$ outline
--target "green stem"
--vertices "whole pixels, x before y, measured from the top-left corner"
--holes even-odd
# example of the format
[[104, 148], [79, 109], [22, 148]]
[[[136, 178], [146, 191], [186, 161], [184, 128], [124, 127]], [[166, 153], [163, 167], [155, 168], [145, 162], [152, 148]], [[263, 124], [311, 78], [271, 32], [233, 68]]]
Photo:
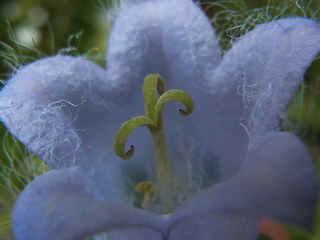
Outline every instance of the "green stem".
[[167, 211], [173, 210], [174, 204], [174, 199], [172, 195], [174, 193], [173, 188], [173, 176], [171, 168], [169, 156], [166, 141], [165, 134], [162, 122], [162, 118], [160, 122], [158, 128], [151, 130], [152, 138], [154, 143], [155, 149], [156, 161], [157, 177], [159, 182], [160, 194], [160, 198]]

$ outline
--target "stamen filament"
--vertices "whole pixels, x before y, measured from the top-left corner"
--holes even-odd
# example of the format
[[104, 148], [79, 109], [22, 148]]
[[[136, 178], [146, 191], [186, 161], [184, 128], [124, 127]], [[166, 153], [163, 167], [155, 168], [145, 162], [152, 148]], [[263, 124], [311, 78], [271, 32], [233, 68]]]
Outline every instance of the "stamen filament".
[[138, 183], [136, 186], [136, 190], [144, 194], [143, 201], [141, 205], [142, 208], [146, 210], [150, 210], [152, 208], [152, 204], [154, 200], [155, 191], [155, 187], [153, 183], [149, 181], [145, 181]]

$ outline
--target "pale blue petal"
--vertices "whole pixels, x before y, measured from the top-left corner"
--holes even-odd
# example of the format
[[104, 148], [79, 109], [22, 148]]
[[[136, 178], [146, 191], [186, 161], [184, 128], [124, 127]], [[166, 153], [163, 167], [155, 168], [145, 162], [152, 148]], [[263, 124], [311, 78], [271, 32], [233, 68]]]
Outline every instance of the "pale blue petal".
[[19, 197], [13, 213], [13, 228], [16, 238], [20, 240], [56, 240], [83, 239], [94, 235], [103, 232], [117, 228], [138, 226], [151, 228], [161, 232], [164, 227], [164, 223], [160, 217], [154, 214], [118, 203], [97, 200], [92, 192], [92, 186], [83, 184], [81, 178], [86, 176], [82, 172], [63, 170], [53, 170], [37, 178], [28, 185]]
[[[246, 112], [243, 122], [247, 130], [252, 141], [255, 141], [267, 132], [274, 130], [279, 130], [282, 121], [285, 117], [287, 108], [289, 104], [303, 80], [303, 75], [320, 50], [320, 26], [316, 21], [305, 19], [294, 18], [290, 19], [285, 19], [276, 21], [268, 25], [268, 31], [262, 26], [257, 27], [254, 34], [249, 34], [242, 44], [246, 47], [235, 47], [233, 53], [228, 57], [242, 59], [241, 66], [245, 65], [250, 66], [239, 83], [239, 87], [242, 87], [244, 105]], [[263, 38], [266, 46], [250, 44], [258, 41]], [[273, 35], [278, 37], [273, 42], [268, 39], [267, 35]], [[246, 53], [253, 56], [246, 57], [242, 57]]]
[[213, 160], [217, 161], [218, 167], [221, 171], [222, 176], [226, 177], [230, 176], [236, 172], [247, 149], [249, 138], [254, 142], [266, 132], [278, 130], [284, 117], [288, 105], [302, 81], [303, 75], [320, 50], [320, 25], [312, 20], [300, 18], [287, 18], [259, 25], [253, 30], [234, 43], [233, 47], [225, 54], [219, 67], [213, 73], [207, 87], [212, 94], [203, 94], [201, 106], [196, 106], [199, 110], [199, 121], [197, 125], [203, 141], [212, 145], [212, 152], [208, 146], [207, 154], [212, 156]]
[[99, 151], [107, 144], [111, 145], [112, 139], [105, 138], [113, 131], [106, 125], [118, 120], [112, 108], [112, 102], [108, 101], [108, 97], [114, 90], [106, 84], [107, 78], [106, 72], [96, 64], [79, 57], [61, 56], [60, 55], [37, 61], [22, 68], [16, 73], [0, 93], [0, 117], [10, 131], [30, 149], [52, 168], [62, 168], [78, 164], [78, 161], [85, 162], [89, 157], [97, 159], [105, 152]]
[[203, 80], [203, 76], [219, 64], [221, 58], [219, 45], [213, 29], [209, 21], [200, 8], [191, 1], [187, 0], [156, 0], [152, 1], [146, 1], [129, 7], [120, 13], [112, 29], [108, 43], [107, 58], [108, 69], [116, 82], [121, 82], [123, 88], [129, 88], [133, 85], [128, 84], [134, 78], [135, 84], [141, 86], [143, 78], [148, 74], [154, 73], [158, 73], [162, 75], [170, 88], [175, 87], [192, 90]]
[[282, 133], [268, 133], [255, 144], [249, 151], [244, 164], [238, 175], [225, 182], [213, 186], [200, 192], [189, 200], [181, 205], [173, 215], [171, 221], [176, 222], [182, 219], [204, 214], [239, 214], [249, 217], [266, 217], [273, 218], [279, 221], [295, 224], [301, 227], [310, 228], [316, 207], [317, 197], [317, 179], [316, 174], [312, 160], [307, 150], [297, 137], [290, 133]]
[[[79, 57], [61, 56], [56, 56], [41, 60], [26, 66], [13, 76], [6, 87], [0, 92], [0, 115], [1, 119], [12, 133], [45, 162], [51, 168], [65, 168], [72, 165], [79, 166], [85, 170], [88, 181], [92, 184], [98, 199], [110, 199], [110, 189], [106, 186], [110, 185], [124, 192], [125, 180], [120, 164], [124, 161], [117, 158], [113, 152], [113, 139], [117, 129], [116, 125], [120, 125], [128, 118], [109, 97], [119, 96], [112, 86], [108, 86], [108, 76], [105, 70], [91, 62]], [[114, 198], [119, 199], [121, 194], [114, 194]]]
[[177, 222], [176, 224], [172, 226], [169, 232], [168, 240], [176, 240], [180, 239], [187, 240], [231, 240], [256, 240], [259, 227], [259, 219], [255, 218], [247, 218], [243, 216], [231, 214], [203, 214], [194, 217]]

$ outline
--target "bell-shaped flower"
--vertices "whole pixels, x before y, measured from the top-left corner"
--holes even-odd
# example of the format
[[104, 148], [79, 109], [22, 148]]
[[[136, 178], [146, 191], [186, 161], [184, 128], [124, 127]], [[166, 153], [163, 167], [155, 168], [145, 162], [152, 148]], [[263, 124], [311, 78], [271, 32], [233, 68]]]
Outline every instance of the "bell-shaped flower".
[[[259, 25], [235, 42], [230, 50], [222, 57], [215, 32], [201, 9], [190, 0], [151, 0], [125, 6], [116, 19], [109, 37], [107, 52], [107, 65], [105, 69], [84, 58], [59, 55], [42, 59], [21, 68], [12, 77], [0, 93], [0, 116], [9, 131], [45, 162], [51, 171], [39, 176], [25, 188], [18, 199], [13, 212], [13, 229], [18, 240], [81, 239], [107, 232], [109, 239], [200, 240], [256, 239], [261, 218], [266, 217], [309, 229], [312, 220], [317, 198], [317, 180], [312, 160], [306, 148], [294, 134], [280, 131], [287, 107], [301, 83], [304, 73], [320, 50], [320, 25], [313, 20], [300, 18], [287, 18]], [[129, 149], [130, 144], [136, 146], [131, 160], [124, 161], [115, 154], [114, 147], [120, 140], [122, 149]], [[194, 106], [193, 113], [183, 118], [176, 110], [180, 107], [179, 100], [192, 110], [191, 95]], [[144, 115], [143, 87], [145, 98], [152, 96], [146, 103], [147, 116], [139, 117], [124, 125], [129, 128], [119, 133], [120, 126], [132, 117]], [[150, 88], [143, 86], [143, 78], [152, 73], [147, 79], [153, 80]], [[160, 75], [168, 89], [181, 89], [164, 92]], [[157, 96], [157, 88], [163, 95]], [[124, 138], [114, 140], [116, 135]], [[137, 128], [138, 124], [147, 126]]]

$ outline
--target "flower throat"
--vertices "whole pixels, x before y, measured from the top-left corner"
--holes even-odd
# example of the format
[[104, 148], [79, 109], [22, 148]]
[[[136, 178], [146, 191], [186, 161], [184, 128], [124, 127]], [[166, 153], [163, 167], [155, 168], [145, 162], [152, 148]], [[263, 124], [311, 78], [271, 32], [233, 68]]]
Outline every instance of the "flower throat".
[[[190, 95], [184, 91], [176, 89], [165, 91], [165, 85], [163, 80], [159, 74], [151, 74], [145, 78], [143, 86], [143, 93], [146, 116], [137, 116], [125, 122], [120, 128], [115, 136], [114, 145], [114, 152], [120, 157], [125, 160], [129, 159], [134, 155], [135, 149], [133, 145], [131, 145], [129, 150], [125, 152], [125, 146], [128, 139], [132, 132], [139, 126], [145, 126], [150, 130], [155, 148], [157, 181], [159, 185], [157, 190], [159, 194], [160, 200], [165, 212], [171, 212], [174, 208], [176, 204], [175, 193], [178, 187], [178, 183], [173, 177], [167, 146], [164, 129], [162, 114], [166, 103], [170, 101], [178, 101], [185, 105], [186, 109], [187, 110], [179, 109], [180, 113], [184, 116], [191, 114], [194, 108], [194, 104]], [[144, 194], [144, 198], [141, 207], [148, 210], [155, 194], [155, 187], [153, 183], [149, 181], [144, 181], [136, 184], [136, 190]]]

